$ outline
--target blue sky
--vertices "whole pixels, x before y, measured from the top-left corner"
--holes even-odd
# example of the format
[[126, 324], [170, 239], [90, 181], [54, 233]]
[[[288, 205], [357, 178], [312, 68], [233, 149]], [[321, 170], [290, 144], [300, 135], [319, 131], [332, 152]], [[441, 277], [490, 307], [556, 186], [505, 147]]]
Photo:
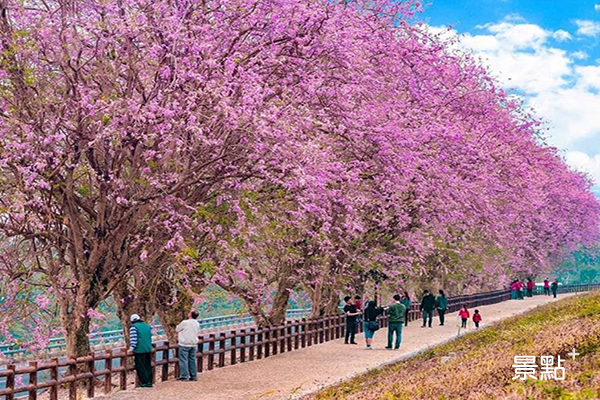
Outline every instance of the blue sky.
[[600, 194], [600, 0], [558, 0], [552, 1], [510, 0], [431, 0], [420, 18], [435, 30], [451, 25], [461, 40], [460, 46], [478, 56], [504, 87], [523, 97], [525, 104], [546, 121], [548, 143], [559, 148], [566, 161], [574, 168], [588, 173], [596, 182], [596, 193]]

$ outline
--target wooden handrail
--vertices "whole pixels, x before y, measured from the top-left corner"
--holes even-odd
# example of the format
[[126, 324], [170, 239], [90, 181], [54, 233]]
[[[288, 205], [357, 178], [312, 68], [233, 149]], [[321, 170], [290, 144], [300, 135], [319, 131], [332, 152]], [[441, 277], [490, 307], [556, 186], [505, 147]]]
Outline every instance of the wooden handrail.
[[[219, 367], [252, 361], [285, 352], [292, 351], [343, 337], [345, 326], [345, 316], [339, 314], [315, 319], [302, 318], [294, 321], [286, 321], [283, 325], [245, 329], [200, 336], [198, 342], [197, 361], [199, 373]], [[127, 389], [127, 373], [134, 370], [132, 359], [133, 355], [124, 348], [117, 348], [81, 357], [61, 360], [57, 359], [31, 362], [26, 366], [7, 365], [6, 369], [0, 371], [0, 378], [5, 378], [6, 386], [0, 393], [7, 400], [14, 400], [15, 394], [29, 391], [29, 399], [36, 399], [38, 389], [50, 389], [50, 400], [57, 400], [59, 386], [68, 385], [69, 400], [77, 400], [79, 390], [84, 390], [84, 382], [88, 397], [94, 397], [96, 384], [102, 383], [104, 393], [108, 395], [113, 389], [113, 376], [119, 376], [119, 388], [123, 390]], [[178, 372], [177, 345], [166, 342], [153, 343], [153, 371], [164, 381], [169, 379], [171, 370], [175, 376]], [[509, 298], [510, 290], [498, 290], [490, 292], [457, 296], [448, 298], [448, 307], [455, 310], [463, 303], [473, 307], [505, 301]], [[576, 292], [600, 288], [600, 284], [561, 285], [561, 292]], [[413, 304], [408, 314], [409, 322], [422, 317], [418, 304]], [[49, 371], [50, 379], [38, 379], [38, 372]], [[28, 383], [17, 385], [17, 376], [27, 376]], [[387, 316], [382, 316], [383, 324], [387, 322]]]

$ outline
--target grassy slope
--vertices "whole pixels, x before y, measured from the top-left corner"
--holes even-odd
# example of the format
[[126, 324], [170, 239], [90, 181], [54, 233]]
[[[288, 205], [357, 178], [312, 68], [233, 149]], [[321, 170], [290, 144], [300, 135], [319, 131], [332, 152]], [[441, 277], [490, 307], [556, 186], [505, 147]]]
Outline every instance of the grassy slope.
[[[538, 308], [524, 315], [506, 320], [495, 326], [476, 332], [435, 348], [409, 360], [371, 372], [310, 397], [310, 399], [350, 399], [354, 400], [397, 399], [410, 400], [429, 399], [600, 399], [600, 292], [587, 295], [573, 297]], [[563, 356], [566, 373], [565, 381], [545, 380], [513, 381], [514, 371], [512, 367], [515, 355], [535, 355], [537, 364], [541, 355]], [[580, 354], [574, 361], [567, 355], [574, 346]], [[442, 364], [441, 357], [451, 355], [456, 354], [452, 361]]]

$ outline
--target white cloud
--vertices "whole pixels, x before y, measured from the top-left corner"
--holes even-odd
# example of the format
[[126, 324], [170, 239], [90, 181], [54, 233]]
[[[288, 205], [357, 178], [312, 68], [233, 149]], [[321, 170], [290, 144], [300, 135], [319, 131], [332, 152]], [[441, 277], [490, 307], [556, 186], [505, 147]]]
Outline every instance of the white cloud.
[[598, 154], [591, 156], [583, 152], [577, 151], [572, 151], [565, 154], [565, 159], [568, 164], [575, 169], [583, 172], [587, 174], [594, 180], [597, 185], [600, 184], [600, 154]]
[[594, 8], [596, 11], [600, 11], [600, 4], [596, 4], [595, 3]]
[[[468, 33], [461, 36], [458, 46], [471, 51], [475, 57], [479, 57], [498, 80], [507, 89], [516, 88], [523, 98], [526, 105], [532, 108], [533, 113], [544, 120], [548, 128], [548, 143], [566, 151], [566, 160], [574, 168], [590, 174], [596, 181], [596, 191], [600, 195], [600, 59], [592, 65], [577, 65], [588, 58], [588, 54], [581, 50], [569, 52], [559, 48], [561, 41], [572, 37], [567, 31], [551, 31], [530, 23], [505, 19], [498, 23], [491, 23], [480, 26], [481, 34]], [[578, 35], [600, 35], [600, 23], [580, 20], [576, 22], [579, 28]], [[443, 36], [448, 37], [457, 35], [446, 31]], [[442, 28], [431, 28], [441, 34]]]
[[577, 31], [577, 35], [590, 36], [597, 36], [600, 32], [600, 23], [595, 21], [587, 20], [576, 20], [574, 21], [578, 28]]
[[560, 29], [560, 30], [555, 31], [552, 35], [553, 38], [560, 42], [568, 40], [572, 38], [570, 33], [564, 30]]
[[553, 37], [553, 33], [543, 29], [537, 25], [524, 23], [518, 24], [504, 21], [496, 24], [489, 24], [484, 27], [489, 34], [475, 35], [467, 34], [462, 37], [461, 46], [471, 50], [487, 64], [492, 72], [505, 87], [515, 88], [528, 93], [537, 93], [560, 87], [567, 83], [564, 77], [571, 73], [570, 61], [565, 51], [547, 46], [548, 38]]
[[571, 57], [578, 60], [584, 60], [588, 58], [589, 58], [589, 56], [586, 52], [582, 51], [578, 51], [571, 53]]

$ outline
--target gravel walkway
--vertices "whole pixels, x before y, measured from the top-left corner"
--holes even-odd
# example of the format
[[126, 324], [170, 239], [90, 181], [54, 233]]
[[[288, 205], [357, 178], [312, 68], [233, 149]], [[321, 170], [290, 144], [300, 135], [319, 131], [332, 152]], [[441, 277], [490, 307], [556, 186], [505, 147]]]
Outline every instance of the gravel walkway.
[[[113, 394], [101, 398], [105, 400], [171, 400], [175, 399], [204, 400], [269, 400], [296, 399], [323, 388], [363, 373], [371, 369], [407, 358], [419, 351], [442, 343], [456, 337], [458, 332], [457, 313], [447, 315], [445, 327], [438, 326], [439, 321], [435, 319], [433, 328], [421, 328], [419, 320], [412, 322], [403, 332], [403, 342], [399, 351], [385, 350], [387, 334], [386, 329], [379, 330], [375, 336], [373, 350], [367, 351], [364, 347], [364, 339], [362, 335], [357, 336], [358, 345], [345, 345], [341, 339], [260, 360], [200, 373], [198, 382], [184, 382], [170, 381], [158, 384], [152, 389], [134, 389]], [[520, 314], [555, 300], [547, 296], [537, 296], [530, 299], [508, 301], [494, 305], [478, 307], [483, 319], [483, 327], [508, 317]], [[558, 300], [574, 294], [562, 294]], [[470, 320], [468, 332], [473, 330]]]

